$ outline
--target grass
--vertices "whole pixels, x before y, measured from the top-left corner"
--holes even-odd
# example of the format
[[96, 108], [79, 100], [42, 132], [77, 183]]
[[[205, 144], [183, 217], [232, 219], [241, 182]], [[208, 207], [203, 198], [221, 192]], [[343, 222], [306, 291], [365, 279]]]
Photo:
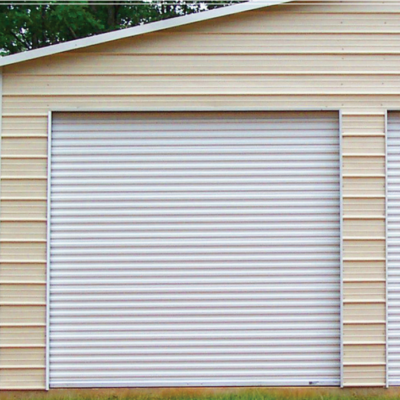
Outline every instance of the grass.
[[400, 399], [400, 388], [387, 390], [383, 389], [320, 389], [312, 388], [278, 389], [256, 388], [249, 389], [233, 388], [224, 388], [212, 389], [203, 388], [191, 389], [184, 388], [180, 389], [102, 389], [80, 390], [52, 390], [48, 393], [44, 392], [4, 392], [0, 393], [0, 400], [391, 400]]

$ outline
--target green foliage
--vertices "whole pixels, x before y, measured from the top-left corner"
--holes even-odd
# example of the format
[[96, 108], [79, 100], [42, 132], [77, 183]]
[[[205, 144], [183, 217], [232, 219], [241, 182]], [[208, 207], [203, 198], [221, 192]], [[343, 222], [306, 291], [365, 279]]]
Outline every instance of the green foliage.
[[75, 1], [73, 5], [69, 5], [62, 1], [51, 1], [47, 3], [39, 2], [17, 2], [0, 5], [0, 55], [12, 54], [93, 35], [134, 26], [141, 24], [188, 14], [215, 8], [242, 1], [233, 0], [229, 2], [209, 4], [205, 1], [188, 0], [178, 0], [173, 2], [166, 0], [156, 2], [152, 1], [141, 1], [109, 2], [105, 5], [95, 1]]

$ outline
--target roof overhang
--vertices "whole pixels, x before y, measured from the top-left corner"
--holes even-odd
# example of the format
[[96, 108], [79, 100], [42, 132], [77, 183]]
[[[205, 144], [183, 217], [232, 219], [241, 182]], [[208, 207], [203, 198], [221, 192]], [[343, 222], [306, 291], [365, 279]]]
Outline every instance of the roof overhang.
[[87, 38], [79, 39], [38, 49], [27, 51], [12, 55], [0, 57], [0, 67], [35, 59], [60, 53], [118, 40], [141, 35], [158, 31], [222, 17], [232, 15], [239, 13], [291, 2], [292, 0], [277, 0], [273, 1], [263, 0], [254, 0], [236, 5], [224, 7], [214, 10], [201, 12], [189, 15], [151, 23], [134, 27], [93, 36]]

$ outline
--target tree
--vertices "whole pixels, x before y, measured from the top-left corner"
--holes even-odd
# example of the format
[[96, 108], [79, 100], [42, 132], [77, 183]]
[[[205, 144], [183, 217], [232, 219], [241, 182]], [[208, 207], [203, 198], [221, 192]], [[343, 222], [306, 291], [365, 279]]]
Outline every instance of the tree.
[[[12, 54], [27, 50], [35, 49], [67, 41], [134, 26], [155, 21], [211, 9], [227, 5], [227, 3], [217, 2], [210, 4], [206, 1], [186, 0], [178, 0], [173, 2], [166, 0], [156, 2], [150, 1], [116, 1], [102, 5], [100, 1], [81, 1], [68, 4], [64, 1], [53, 1], [46, 3], [40, 2], [16, 1], [0, 6], [0, 55]], [[241, 1], [232, 0], [229, 4]]]

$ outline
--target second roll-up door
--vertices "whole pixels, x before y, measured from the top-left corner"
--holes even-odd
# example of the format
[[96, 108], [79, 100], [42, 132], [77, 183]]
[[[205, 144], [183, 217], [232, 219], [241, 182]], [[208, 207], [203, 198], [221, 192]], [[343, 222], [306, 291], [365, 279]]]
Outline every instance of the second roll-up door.
[[339, 130], [337, 113], [283, 113], [63, 113], [55, 114], [53, 119], [51, 153], [50, 316], [50, 387], [150, 386], [339, 385], [340, 244], [339, 211]]
[[388, 359], [387, 363], [388, 373], [388, 382], [389, 386], [400, 386], [400, 113], [398, 112], [388, 112], [387, 131], [387, 234], [387, 261], [388, 311]]

